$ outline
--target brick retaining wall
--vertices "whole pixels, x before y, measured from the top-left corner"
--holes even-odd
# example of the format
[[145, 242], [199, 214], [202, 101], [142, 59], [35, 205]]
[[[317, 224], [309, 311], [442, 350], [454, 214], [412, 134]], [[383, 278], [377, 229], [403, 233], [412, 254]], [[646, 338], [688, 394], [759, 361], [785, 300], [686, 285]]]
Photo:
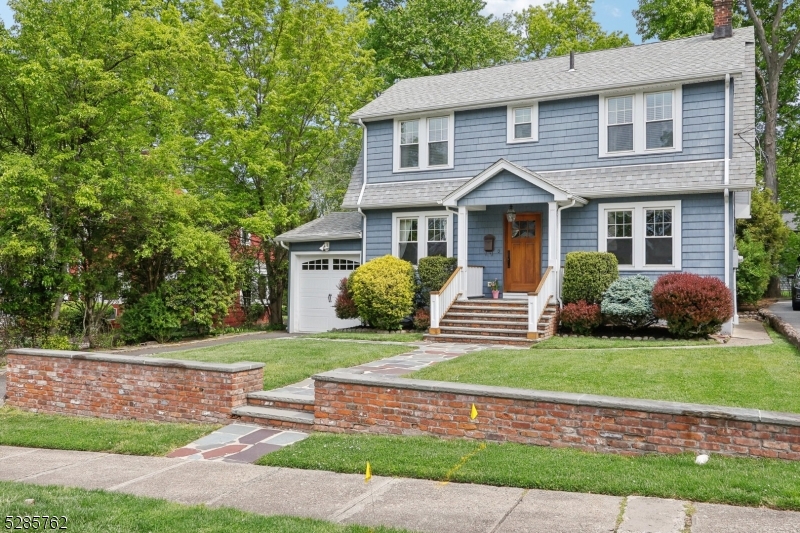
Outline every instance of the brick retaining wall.
[[[350, 374], [333, 371], [316, 375], [315, 430], [324, 432], [423, 435], [574, 448], [589, 451], [636, 455], [651, 452], [669, 453], [708, 452], [732, 456], [762, 457], [800, 460], [800, 415], [705, 405], [639, 400], [580, 394], [562, 393]], [[480, 414], [475, 421], [469, 418], [473, 402]]]
[[180, 422], [202, 422], [231, 423], [231, 409], [246, 404], [248, 393], [263, 390], [263, 363], [219, 364], [119, 355], [48, 350], [16, 349], [8, 351], [7, 382], [7, 404], [29, 411], [66, 414], [118, 419], [133, 419]]

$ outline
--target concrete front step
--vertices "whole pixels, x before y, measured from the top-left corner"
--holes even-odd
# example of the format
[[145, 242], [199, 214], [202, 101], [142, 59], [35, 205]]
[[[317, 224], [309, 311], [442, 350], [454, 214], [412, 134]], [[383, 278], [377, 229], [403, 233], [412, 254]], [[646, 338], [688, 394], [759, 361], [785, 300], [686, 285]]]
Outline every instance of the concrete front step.
[[303, 410], [277, 409], [273, 408], [248, 405], [232, 409], [232, 415], [242, 421], [270, 427], [290, 428], [304, 430], [308, 431], [313, 428], [314, 420], [314, 414]]
[[443, 334], [435, 335], [425, 334], [424, 340], [432, 342], [450, 343], [483, 344], [499, 344], [517, 346], [529, 347], [536, 343], [536, 340], [525, 339], [501, 336], [462, 335], [452, 334]]
[[247, 401], [249, 406], [264, 407], [279, 409], [314, 412], [314, 398], [306, 396], [284, 392], [266, 391], [259, 391], [247, 395]]
[[494, 313], [468, 312], [451, 309], [445, 314], [445, 319], [452, 319], [469, 320], [473, 319], [478, 320], [494, 320], [521, 321], [527, 323], [527, 312], [511, 314], [507, 313]]
[[480, 327], [474, 328], [458, 326], [442, 326], [440, 327], [442, 334], [480, 336], [488, 336], [510, 338], [521, 338], [527, 340], [527, 330], [495, 328]]
[[488, 305], [484, 306], [478, 306], [466, 304], [455, 303], [449, 308], [449, 312], [491, 313], [505, 315], [527, 315], [527, 305], [523, 306], [492, 306]]
[[441, 321], [441, 327], [454, 327], [477, 328], [489, 328], [527, 331], [527, 319], [517, 321], [495, 320], [457, 320], [446, 318]]

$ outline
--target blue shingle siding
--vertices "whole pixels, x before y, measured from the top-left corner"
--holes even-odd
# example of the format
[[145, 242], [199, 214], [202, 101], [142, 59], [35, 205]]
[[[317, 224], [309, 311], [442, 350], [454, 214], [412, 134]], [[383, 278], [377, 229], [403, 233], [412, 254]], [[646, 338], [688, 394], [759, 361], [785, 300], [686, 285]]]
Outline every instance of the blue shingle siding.
[[506, 128], [507, 111], [506, 106], [459, 112], [455, 113], [454, 169], [418, 172], [393, 173], [392, 161], [393, 121], [387, 120], [368, 123], [368, 183], [445, 178], [457, 178], [474, 176], [502, 157], [536, 171], [717, 159], [724, 157], [724, 82], [709, 82], [683, 86], [683, 151], [677, 153], [607, 158], [598, 158], [599, 115], [599, 97], [594, 96], [539, 102], [539, 142], [507, 145]]
[[[468, 250], [468, 266], [483, 266], [483, 290], [486, 297], [490, 296], [490, 291], [486, 285], [488, 281], [496, 279], [503, 281], [504, 221], [508, 206], [490, 206], [484, 211], [469, 211], [468, 216], [469, 223], [468, 236], [469, 243]], [[548, 204], [521, 204], [513, 206], [517, 213], [542, 213], [542, 227], [539, 231], [542, 237], [541, 267], [543, 272], [547, 267], [548, 247]], [[484, 237], [487, 233], [495, 236], [494, 253], [484, 252]]]
[[[431, 211], [440, 211], [436, 209], [416, 208], [405, 208], [403, 209], [381, 210], [369, 210], [364, 212], [367, 216], [366, 251], [366, 261], [376, 258], [384, 256], [392, 253], [392, 226], [393, 213]], [[454, 215], [452, 218], [453, 222], [453, 256], [457, 255], [458, 231], [458, 217]], [[442, 215], [447, 214], [447, 211], [441, 210]]]
[[[361, 252], [361, 240], [357, 239], [351, 239], [349, 240], [336, 240], [328, 241], [330, 246], [329, 253], [342, 252]], [[315, 241], [311, 242], [291, 243], [289, 245], [291, 252], [313, 252], [320, 251], [320, 247], [327, 241]]]
[[[703, 194], [699, 195], [665, 196], [655, 196], [631, 198], [612, 198], [590, 201], [586, 206], [567, 209], [562, 212], [562, 265], [566, 253], [573, 251], [596, 251], [598, 240], [598, 203], [640, 202], [680, 199], [682, 210], [681, 226], [682, 230], [682, 271], [715, 276], [724, 280], [724, 202], [722, 194]], [[642, 272], [651, 278], [655, 278], [665, 272]], [[633, 275], [637, 272], [625, 271], [623, 275]]]
[[458, 204], [466, 206], [493, 204], [542, 203], [553, 201], [553, 195], [535, 186], [513, 174], [504, 170], [459, 200]]

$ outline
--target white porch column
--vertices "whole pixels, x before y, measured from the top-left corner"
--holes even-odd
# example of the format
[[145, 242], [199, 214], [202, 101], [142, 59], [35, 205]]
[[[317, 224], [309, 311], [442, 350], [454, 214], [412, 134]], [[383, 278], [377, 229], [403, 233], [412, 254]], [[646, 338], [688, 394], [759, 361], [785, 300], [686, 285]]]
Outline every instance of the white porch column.
[[560, 262], [558, 259], [559, 250], [558, 249], [560, 243], [557, 216], [557, 203], [554, 201], [548, 203], [548, 266], [552, 266], [554, 270], [557, 270]]
[[457, 266], [461, 267], [461, 285], [459, 289], [461, 293], [459, 299], [466, 300], [468, 291], [468, 271], [467, 267], [468, 257], [468, 214], [466, 206], [460, 206], [458, 209], [458, 239]]

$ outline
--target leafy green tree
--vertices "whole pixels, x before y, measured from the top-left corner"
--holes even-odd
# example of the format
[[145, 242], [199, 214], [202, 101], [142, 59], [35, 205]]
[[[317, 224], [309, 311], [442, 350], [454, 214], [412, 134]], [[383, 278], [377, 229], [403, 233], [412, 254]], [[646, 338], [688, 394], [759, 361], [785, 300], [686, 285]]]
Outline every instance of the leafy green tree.
[[192, 190], [213, 203], [232, 233], [239, 227], [261, 237], [259, 254], [266, 266], [271, 324], [283, 324], [282, 307], [288, 279], [288, 253], [273, 238], [317, 216], [309, 196], [321, 169], [333, 166], [348, 138], [360, 136], [356, 126], [347, 123], [347, 116], [364, 104], [377, 88], [373, 54], [359, 47], [368, 26], [364, 14], [352, 7], [341, 11], [322, 0], [225, 0], [219, 5], [209, 1], [200, 17], [205, 38], [216, 53], [215, 60], [197, 68], [208, 81], [195, 97], [185, 100], [187, 130], [192, 132], [196, 144], [191, 166], [195, 181]]
[[[780, 127], [782, 108], [797, 101], [800, 67], [800, 4], [792, 0], [739, 0], [735, 2], [738, 15], [734, 19], [734, 24], [753, 25], [757, 44], [758, 58], [756, 71], [763, 128], [760, 135], [760, 150], [764, 164], [763, 173], [765, 185], [775, 202], [778, 196]], [[639, 9], [634, 11], [638, 31], [644, 39], [657, 38], [662, 40], [713, 32], [713, 13], [712, 0], [639, 0]]]
[[628, 36], [620, 31], [604, 32], [599, 24], [594, 18], [593, 5], [595, 0], [568, 0], [564, 2], [552, 1], [540, 6], [532, 6], [514, 15], [514, 26], [520, 37], [520, 53], [522, 57], [540, 59], [545, 57], [563, 55], [572, 52], [585, 52], [633, 45]]
[[372, 23], [367, 34], [366, 46], [375, 51], [379, 71], [387, 86], [400, 79], [430, 75], [450, 73], [500, 64], [516, 59], [515, 38], [509, 31], [509, 21], [480, 13], [487, 3], [482, 0], [366, 0], [364, 4]]

